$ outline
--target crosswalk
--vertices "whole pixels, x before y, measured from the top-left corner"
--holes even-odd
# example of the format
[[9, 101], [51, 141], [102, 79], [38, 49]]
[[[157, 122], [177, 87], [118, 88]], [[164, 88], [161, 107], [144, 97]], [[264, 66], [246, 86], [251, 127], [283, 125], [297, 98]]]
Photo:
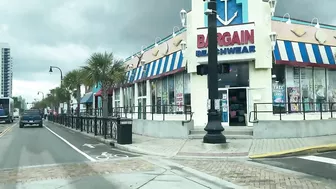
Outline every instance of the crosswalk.
[[298, 158], [307, 160], [312, 161], [324, 163], [336, 165], [336, 159], [326, 157], [316, 156], [315, 156], [311, 155], [313, 156], [308, 156], [298, 157]]
[[324, 153], [311, 155], [307, 156], [295, 157], [277, 158], [273, 159], [266, 159], [258, 161], [260, 163], [266, 164], [272, 166], [281, 168], [294, 171], [303, 173], [315, 176], [333, 180], [336, 181], [336, 152], [330, 152], [328, 153]]

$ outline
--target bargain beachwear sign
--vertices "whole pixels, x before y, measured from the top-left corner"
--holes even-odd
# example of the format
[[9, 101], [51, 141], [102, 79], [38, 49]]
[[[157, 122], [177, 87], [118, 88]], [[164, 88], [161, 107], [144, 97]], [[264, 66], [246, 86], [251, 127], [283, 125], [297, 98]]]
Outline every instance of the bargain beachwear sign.
[[[256, 51], [255, 42], [255, 30], [254, 23], [250, 23], [248, 24], [236, 25], [224, 27], [218, 27], [217, 29], [218, 57], [219, 61], [223, 59], [223, 60], [248, 59], [254, 59], [254, 55]], [[207, 28], [203, 28], [198, 30], [197, 39], [197, 46], [195, 54], [197, 58], [207, 58], [208, 54], [208, 39]]]

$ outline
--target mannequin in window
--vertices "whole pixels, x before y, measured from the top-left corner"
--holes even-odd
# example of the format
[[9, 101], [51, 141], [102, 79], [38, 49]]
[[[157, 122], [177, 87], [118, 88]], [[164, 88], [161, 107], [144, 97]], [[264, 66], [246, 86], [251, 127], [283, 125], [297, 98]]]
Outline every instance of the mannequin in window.
[[[324, 87], [321, 85], [319, 85], [316, 92], [316, 98], [317, 108], [319, 112], [320, 110], [320, 106], [321, 108], [320, 103], [323, 103], [324, 103], [325, 99]], [[322, 105], [323, 108], [323, 104]]]

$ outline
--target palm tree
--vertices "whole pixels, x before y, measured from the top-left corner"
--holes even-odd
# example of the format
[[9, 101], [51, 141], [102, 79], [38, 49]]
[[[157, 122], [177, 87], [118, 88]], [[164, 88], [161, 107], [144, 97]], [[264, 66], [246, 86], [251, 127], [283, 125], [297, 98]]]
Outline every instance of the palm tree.
[[65, 87], [61, 86], [62, 87], [57, 87], [53, 89], [50, 90], [50, 95], [48, 95], [47, 100], [48, 98], [58, 112], [59, 104], [62, 103], [70, 101], [70, 93]]
[[58, 102], [59, 105], [59, 103], [70, 102], [71, 98], [70, 92], [63, 86], [59, 87], [56, 87], [56, 98]]
[[76, 98], [77, 102], [77, 115], [79, 115], [80, 108], [81, 92], [81, 85], [84, 84], [85, 80], [83, 80], [83, 70], [81, 69], [75, 69], [66, 74], [63, 80], [64, 87], [66, 87], [70, 92], [71, 90], [72, 95]]
[[102, 84], [101, 85], [102, 95], [103, 113], [103, 117], [106, 118], [108, 117], [108, 89], [117, 87], [117, 85], [122, 84], [125, 80], [125, 68], [122, 60], [116, 59], [113, 54], [114, 53], [110, 53], [104, 52], [106, 53], [95, 53], [91, 55], [87, 62], [87, 65], [83, 67], [84, 74], [86, 82], [92, 86], [98, 83]]

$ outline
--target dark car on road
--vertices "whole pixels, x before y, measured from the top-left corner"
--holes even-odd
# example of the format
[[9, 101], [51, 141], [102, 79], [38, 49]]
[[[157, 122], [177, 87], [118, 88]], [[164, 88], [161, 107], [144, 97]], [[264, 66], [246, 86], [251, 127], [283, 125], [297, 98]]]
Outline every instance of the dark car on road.
[[30, 110], [25, 110], [22, 114], [20, 118], [20, 126], [18, 127], [22, 128], [26, 125], [38, 125], [39, 127], [43, 127], [43, 123], [41, 114], [40, 110], [36, 109], [28, 109]]

